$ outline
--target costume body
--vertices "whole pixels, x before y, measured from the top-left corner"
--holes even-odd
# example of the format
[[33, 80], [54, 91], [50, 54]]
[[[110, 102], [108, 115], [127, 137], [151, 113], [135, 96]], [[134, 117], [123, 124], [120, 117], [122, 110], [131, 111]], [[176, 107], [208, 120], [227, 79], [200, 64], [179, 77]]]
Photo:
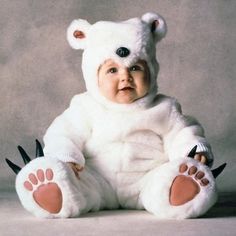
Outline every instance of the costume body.
[[44, 152], [46, 156], [58, 159], [65, 162], [75, 162], [83, 166], [85, 165], [98, 171], [110, 184], [115, 191], [119, 200], [120, 205], [133, 208], [142, 207], [137, 201], [141, 189], [143, 184], [145, 185], [145, 174], [150, 171], [169, 161], [169, 157], [173, 160], [185, 158], [195, 144], [199, 146], [197, 151], [210, 153], [207, 156], [211, 156], [209, 146], [205, 140], [202, 127], [195, 121], [191, 118], [186, 117], [182, 115], [179, 104], [172, 98], [167, 97], [163, 95], [157, 95], [150, 104], [143, 104], [143, 108], [139, 106], [135, 109], [122, 108], [118, 111], [116, 106], [112, 108], [102, 105], [91, 97], [88, 93], [84, 93], [73, 98], [71, 105], [61, 116], [56, 119], [48, 130], [44, 138], [45, 147]]
[[[85, 212], [107, 208], [114, 209], [120, 207], [139, 209], [145, 209], [161, 218], [183, 218], [196, 217], [205, 213], [215, 202], [217, 198], [217, 194], [214, 177], [209, 167], [195, 160], [188, 158], [188, 154], [193, 147], [197, 147], [196, 152], [204, 152], [208, 159], [208, 165], [212, 165], [213, 157], [210, 146], [204, 136], [204, 132], [201, 126], [195, 119], [182, 115], [180, 104], [174, 99], [157, 93], [157, 86], [156, 79], [159, 67], [155, 53], [155, 44], [165, 36], [166, 26], [164, 19], [155, 13], [146, 13], [141, 19], [137, 18], [122, 22], [98, 22], [93, 25], [84, 20], [74, 20], [68, 29], [68, 40], [71, 46], [76, 49], [84, 49], [82, 67], [85, 81], [88, 92], [75, 96], [72, 100], [69, 108], [52, 123], [45, 135], [44, 157], [32, 161], [23, 168], [16, 177], [16, 189], [23, 206], [35, 215], [42, 217], [70, 217], [77, 216]], [[140, 59], [146, 61], [150, 72], [150, 87], [147, 95], [130, 104], [117, 104], [108, 100], [100, 94], [98, 87], [97, 74], [99, 66], [108, 58], [128, 67]], [[83, 167], [78, 179], [66, 162], [74, 162]]]

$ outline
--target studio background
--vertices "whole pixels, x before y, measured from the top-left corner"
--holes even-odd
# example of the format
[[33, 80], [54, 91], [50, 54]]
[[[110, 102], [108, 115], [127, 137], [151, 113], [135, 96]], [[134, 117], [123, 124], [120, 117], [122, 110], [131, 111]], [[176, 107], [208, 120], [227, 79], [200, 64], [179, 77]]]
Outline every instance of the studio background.
[[17, 150], [17, 145], [22, 145], [33, 158], [35, 154], [35, 137], [41, 141], [46, 130], [53, 120], [57, 116], [67, 108], [73, 95], [86, 91], [81, 70], [81, 63], [82, 51], [72, 50], [66, 40], [66, 30], [72, 20], [78, 18], [86, 19], [91, 23], [101, 20], [121, 21], [133, 17], [140, 17], [145, 13], [151, 11], [159, 13], [166, 19], [168, 27], [168, 33], [166, 37], [157, 47], [157, 54], [161, 68], [158, 79], [159, 87], [159, 92], [176, 97], [182, 105], [183, 112], [196, 117], [205, 128], [206, 135], [212, 146], [215, 157], [215, 167], [227, 161], [227, 167], [221, 176], [217, 179], [219, 190], [225, 192], [236, 191], [235, 173], [236, 169], [235, 155], [236, 151], [236, 52], [235, 48], [236, 36], [236, 0], [181, 0], [177, 1], [147, 0], [143, 1], [109, 0], [45, 0], [41, 1], [33, 0], [0, 0], [0, 108], [0, 153], [1, 157], [0, 168], [0, 191], [13, 190], [15, 176], [5, 163], [5, 158], [9, 158], [18, 165], [24, 166]]

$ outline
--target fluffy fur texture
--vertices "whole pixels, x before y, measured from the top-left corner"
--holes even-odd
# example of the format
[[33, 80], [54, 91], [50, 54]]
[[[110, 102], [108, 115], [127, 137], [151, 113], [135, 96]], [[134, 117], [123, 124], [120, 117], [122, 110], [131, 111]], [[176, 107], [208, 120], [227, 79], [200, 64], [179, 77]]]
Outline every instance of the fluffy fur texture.
[[[157, 86], [156, 79], [158, 72], [158, 64], [156, 60], [156, 44], [165, 36], [167, 29], [164, 19], [159, 15], [152, 13], [148, 13], [139, 18], [132, 19], [122, 22], [98, 22], [92, 25], [86, 21], [81, 19], [73, 21], [68, 29], [67, 37], [70, 44], [74, 49], [84, 49], [82, 67], [85, 81], [88, 92], [75, 96], [72, 100], [70, 106], [64, 113], [57, 117], [47, 131], [44, 138], [45, 146], [45, 157], [31, 162], [19, 173], [16, 182], [17, 192], [24, 207], [38, 216], [45, 217], [72, 217], [91, 210], [97, 210], [107, 208], [111, 209], [120, 206], [127, 208], [146, 209], [161, 218], [183, 218], [196, 217], [207, 211], [216, 200], [216, 191], [215, 182], [208, 167], [186, 157], [193, 146], [197, 145], [197, 152], [205, 152], [209, 159], [213, 158], [210, 147], [204, 136], [203, 128], [195, 119], [183, 115], [180, 106], [175, 99], [162, 95], [157, 95]], [[112, 59], [125, 66], [129, 66], [141, 59], [146, 61], [150, 71], [151, 86], [147, 95], [131, 104], [117, 104], [106, 99], [99, 93], [97, 73], [99, 67], [106, 59]], [[37, 171], [37, 168], [44, 169], [51, 168], [55, 175], [54, 182], [58, 184], [63, 194], [63, 206], [59, 214], [51, 214], [42, 209], [35, 203], [31, 193], [22, 186], [30, 173]], [[180, 206], [172, 206], [169, 201], [170, 189], [175, 177], [179, 175], [179, 166], [182, 162], [195, 166], [204, 172], [210, 183], [205, 187], [199, 185], [200, 193], [192, 200]], [[78, 181], [65, 162], [75, 162], [85, 167]], [[126, 57], [119, 57], [115, 51], [120, 47], [127, 47], [130, 51], [130, 55]], [[74, 37], [74, 31], [79, 31], [80, 37]]]
[[[84, 49], [82, 64], [82, 69], [88, 92], [98, 101], [108, 106], [111, 106], [119, 108], [128, 107], [127, 110], [131, 107], [142, 106], [151, 101], [156, 94], [157, 90], [157, 85], [156, 80], [159, 67], [156, 58], [156, 53], [155, 44], [165, 36], [167, 28], [165, 21], [161, 16], [153, 13], [148, 13], [139, 18], [134, 18], [121, 22], [114, 22], [100, 21], [90, 26], [87, 21], [79, 19], [72, 22], [67, 31], [67, 40], [74, 49]], [[135, 63], [138, 59], [142, 59], [147, 62], [150, 72], [151, 83], [150, 90], [147, 96], [138, 100], [131, 105], [126, 105], [116, 104], [107, 100], [102, 96], [100, 94], [98, 90], [97, 77], [98, 68], [106, 59], [112, 59], [128, 67]], [[116, 50], [120, 47], [127, 47], [131, 52], [129, 56], [121, 58], [116, 54]], [[85, 37], [81, 39], [75, 39], [73, 32], [76, 29], [84, 33]], [[156, 19], [159, 23], [151, 33], [152, 24]]]
[[[114, 190], [110, 186], [108, 182], [106, 181], [95, 171], [86, 167], [80, 176], [80, 181], [78, 181], [70, 167], [65, 163], [52, 158], [41, 157], [32, 161], [21, 170], [16, 179], [16, 190], [21, 202], [25, 209], [26, 209], [38, 217], [45, 218], [61, 218], [74, 217], [89, 211], [95, 211], [106, 208], [110, 209], [117, 208], [118, 204]], [[49, 183], [56, 183], [62, 192], [63, 202], [62, 208], [59, 213], [53, 214], [41, 208], [35, 201], [33, 197], [33, 192], [38, 189], [39, 186], [46, 185]], [[38, 181], [38, 185], [33, 185], [33, 191], [28, 191], [24, 186], [24, 182], [29, 179], [29, 174], [36, 174], [39, 169], [44, 170], [44, 174], [48, 168], [52, 169], [54, 175], [52, 180], [49, 181], [45, 178], [44, 182]]]
[[[186, 157], [186, 162], [183, 162], [183, 160], [179, 160], [166, 163], [158, 168], [150, 172], [149, 177], [150, 178], [144, 186], [143, 190], [141, 193], [140, 197], [146, 209], [154, 214], [159, 218], [165, 219], [166, 218], [173, 218], [177, 219], [192, 218], [197, 217], [202, 215], [216, 202], [217, 198], [217, 194], [214, 177], [213, 177], [209, 168], [196, 161]], [[205, 173], [205, 177], [211, 182], [206, 186], [201, 186], [201, 190], [199, 194], [192, 200], [182, 205], [178, 206], [174, 206], [170, 205], [169, 198], [171, 185], [173, 180], [176, 176], [180, 175], [178, 166], [179, 167], [181, 163], [187, 163], [188, 167], [194, 166], [198, 168], [199, 171], [203, 171]], [[189, 176], [187, 172], [182, 175]], [[191, 177], [194, 178], [194, 176]]]

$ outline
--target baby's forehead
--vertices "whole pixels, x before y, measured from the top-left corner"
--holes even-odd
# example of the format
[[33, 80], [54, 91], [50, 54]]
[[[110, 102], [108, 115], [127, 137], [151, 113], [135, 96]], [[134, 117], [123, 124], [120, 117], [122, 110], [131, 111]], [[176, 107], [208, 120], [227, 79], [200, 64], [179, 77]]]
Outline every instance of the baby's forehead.
[[104, 61], [104, 64], [103, 62], [101, 66], [111, 66], [114, 65], [118, 66], [122, 65], [120, 64], [114, 60], [112, 59], [108, 59]]
[[[105, 60], [103, 64], [101, 64], [100, 68], [103, 67], [108, 67], [112, 66], [119, 67], [126, 67], [126, 66], [118, 62], [113, 59], [108, 59], [106, 60]], [[138, 64], [140, 64], [144, 66], [147, 66], [147, 62], [146, 61], [141, 59], [137, 59], [133, 64], [133, 65]]]

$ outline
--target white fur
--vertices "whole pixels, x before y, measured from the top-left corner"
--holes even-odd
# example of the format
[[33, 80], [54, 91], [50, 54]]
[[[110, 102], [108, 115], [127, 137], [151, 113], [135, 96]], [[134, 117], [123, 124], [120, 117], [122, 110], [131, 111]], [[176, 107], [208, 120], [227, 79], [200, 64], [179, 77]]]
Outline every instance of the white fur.
[[[79, 20], [75, 20], [72, 22], [71, 23], [67, 30], [67, 39], [71, 47], [75, 49], [85, 49], [86, 45], [87, 35], [87, 33], [91, 25], [86, 20], [78, 19]], [[85, 37], [86, 38], [81, 39], [75, 38], [73, 35], [76, 30], [78, 30], [84, 33]]]
[[[67, 164], [55, 159], [42, 157], [32, 161], [21, 170], [16, 179], [16, 190], [22, 204], [25, 208], [36, 216], [44, 218], [64, 218], [77, 216], [85, 212], [98, 210], [104, 208], [117, 208], [118, 206], [115, 193], [106, 181], [94, 171], [90, 170], [87, 168], [81, 173], [79, 182], [75, 175]], [[52, 214], [41, 208], [35, 201], [33, 197], [33, 193], [41, 184], [46, 184], [49, 183], [56, 183], [61, 190], [63, 199], [62, 209], [56, 214]], [[35, 174], [39, 168], [45, 172], [48, 168], [52, 169], [54, 175], [53, 179], [49, 181], [45, 178], [45, 182], [41, 183], [39, 180], [37, 185], [33, 185], [33, 189], [31, 192], [24, 187], [24, 182], [27, 181], [30, 173]]]
[[157, 43], [159, 41], [166, 36], [167, 30], [167, 25], [164, 18], [158, 14], [149, 12], [150, 13], [147, 13], [142, 16], [142, 20], [150, 24], [152, 24], [156, 19], [158, 22], [158, 26], [155, 30], [154, 32], [155, 34], [155, 39]]
[[[152, 185], [156, 191], [169, 191], [170, 184], [178, 173], [178, 161], [184, 160], [189, 149], [197, 143], [201, 150], [210, 151], [210, 149], [205, 148], [206, 141], [202, 127], [194, 120], [184, 116], [181, 112], [180, 106], [174, 99], [161, 95], [156, 96], [154, 100], [146, 108], [140, 107], [128, 110], [129, 107], [125, 107], [121, 110], [111, 106], [107, 110], [107, 107], [98, 103], [87, 93], [85, 93], [74, 97], [69, 108], [59, 117], [53, 123], [45, 135], [45, 149], [49, 155], [59, 151], [62, 147], [62, 154], [67, 143], [66, 138], [69, 144], [73, 143], [72, 150], [79, 147], [86, 160], [85, 166], [95, 169], [108, 181], [116, 193], [120, 204], [124, 207], [141, 209], [146, 207], [139, 198], [139, 194], [145, 184]], [[201, 213], [215, 202], [210, 190], [208, 194], [199, 199], [199, 212]], [[145, 176], [154, 171], [156, 169], [156, 175], [159, 176], [161, 181], [155, 181], [150, 184]], [[197, 216], [196, 210], [194, 214], [183, 210], [182, 218]], [[70, 124], [70, 130], [79, 131], [76, 136], [73, 131], [71, 136], [69, 136], [68, 130], [62, 128], [64, 123], [65, 128]], [[174, 210], [172, 216], [170, 212], [159, 216], [170, 218], [175, 217]], [[158, 196], [155, 195], [151, 201], [158, 201]], [[64, 137], [64, 145], [61, 145], [61, 136]], [[161, 205], [162, 198], [160, 194], [159, 204]], [[168, 162], [170, 152], [171, 162]], [[203, 198], [208, 198], [211, 200], [207, 201]], [[47, 140], [52, 140], [53, 145]], [[180, 213], [176, 218], [181, 218]], [[210, 180], [214, 185], [214, 180]], [[205, 206], [202, 202], [206, 202]]]
[[[72, 172], [70, 168], [66, 164], [55, 159], [47, 158], [42, 157], [34, 160], [24, 167], [17, 176], [16, 181], [16, 190], [23, 206], [29, 211], [39, 217], [47, 218], [62, 217], [69, 217], [78, 215], [80, 211], [80, 208], [84, 208], [85, 202], [83, 198], [76, 187], [75, 183], [76, 183]], [[38, 169], [42, 169], [44, 172], [49, 168], [53, 169], [54, 177], [52, 181], [48, 181], [45, 177], [44, 183], [53, 182], [57, 184], [62, 191], [63, 199], [63, 205], [61, 211], [57, 214], [51, 214], [42, 208], [34, 201], [33, 196], [33, 192], [37, 189], [40, 184], [40, 182], [34, 187], [33, 191], [29, 191], [24, 187], [24, 183], [28, 178], [29, 174], [31, 173], [35, 174]]]
[[[90, 25], [87, 21], [80, 19], [72, 22], [68, 29], [67, 38], [71, 46], [76, 49], [84, 49], [82, 64], [82, 68], [87, 90], [95, 99], [105, 104], [115, 104], [109, 101], [99, 94], [97, 79], [97, 74], [99, 66], [104, 63], [105, 60], [112, 59], [118, 63], [123, 65], [130, 66], [139, 59], [143, 59], [147, 62], [150, 72], [151, 87], [148, 94], [145, 98], [141, 99], [133, 104], [139, 107], [141, 103], [145, 105], [148, 102], [153, 99], [157, 91], [157, 85], [156, 81], [158, 70], [158, 65], [156, 59], [155, 46], [157, 42], [157, 38], [162, 38], [165, 36], [166, 26], [164, 19], [156, 14], [150, 13], [142, 16], [144, 18], [133, 18], [125, 21], [119, 22], [99, 21], [92, 25]], [[130, 51], [130, 56], [122, 58], [117, 55], [116, 50], [120, 47], [127, 47]], [[151, 23], [149, 14], [154, 21], [157, 17], [160, 22], [159, 26], [153, 34], [151, 31]], [[83, 39], [77, 39], [73, 37], [73, 32], [78, 29], [84, 32], [87, 37]]]
[[[167, 29], [165, 21], [162, 17], [154, 13], [148, 13], [139, 18], [135, 18], [120, 22], [109, 22], [101, 21], [91, 25], [86, 20], [74, 20], [67, 30], [67, 37], [71, 46], [76, 49], [84, 49], [82, 64], [82, 68], [88, 92], [75, 96], [72, 100], [69, 108], [58, 117], [54, 121], [47, 131], [44, 138], [45, 145], [44, 152], [46, 157], [33, 161], [23, 168], [17, 177], [16, 184], [17, 192], [24, 207], [38, 216], [45, 217], [71, 217], [92, 210], [97, 210], [105, 208], [116, 208], [120, 205], [125, 208], [146, 209], [162, 218], [182, 218], [195, 217], [204, 213], [215, 202], [216, 196], [215, 183], [208, 169], [202, 165], [186, 159], [187, 154], [193, 146], [198, 145], [198, 151], [205, 151], [211, 159], [213, 158], [210, 147], [204, 136], [204, 132], [200, 124], [195, 120], [182, 114], [180, 106], [175, 99], [162, 95], [157, 95], [157, 84], [158, 64], [156, 60], [155, 44], [164, 37]], [[97, 73], [100, 65], [107, 59], [113, 59], [118, 63], [128, 67], [141, 58], [146, 61], [150, 71], [150, 88], [147, 95], [131, 104], [117, 104], [106, 99], [99, 93]], [[51, 168], [55, 174], [54, 182], [61, 188], [63, 195], [63, 208], [58, 214], [50, 214], [36, 204], [30, 192], [24, 188], [23, 183], [27, 180], [29, 173], [34, 173], [38, 168], [43, 169]], [[174, 179], [178, 174], [179, 165], [183, 160], [195, 165], [205, 173], [211, 184], [202, 189], [195, 199], [179, 207], [170, 206], [168, 199], [170, 187]], [[76, 179], [74, 174], [64, 162], [74, 162], [86, 167], [81, 173], [80, 181]], [[120, 47], [127, 47], [130, 51], [130, 55], [121, 59], [115, 52]], [[77, 40], [73, 35], [75, 29], [83, 32], [85, 37]], [[155, 30], [151, 31], [152, 22], [158, 20]]]
[[[168, 218], [180, 219], [197, 217], [203, 215], [216, 202], [217, 198], [217, 193], [215, 184], [215, 180], [210, 171], [208, 167], [190, 158], [186, 158], [186, 160], [180, 160], [167, 163], [149, 173], [146, 181], [141, 192], [140, 197], [146, 209], [154, 214], [159, 218], [165, 219]], [[206, 186], [201, 186], [199, 181], [193, 180], [197, 182], [200, 188], [200, 192], [196, 196], [195, 198], [188, 202], [182, 205], [178, 206], [174, 206], [170, 205], [169, 199], [170, 193], [170, 189], [173, 181], [176, 176], [180, 175], [179, 170], [179, 166], [183, 163], [187, 163], [188, 167], [195, 166], [198, 168], [198, 171], [203, 171], [205, 174], [204, 178], [206, 178], [209, 180], [209, 184]], [[181, 173], [181, 175], [189, 176], [186, 171], [185, 173]], [[192, 177], [194, 180], [194, 175]]]
[[[104, 168], [115, 166], [115, 171], [119, 170], [120, 166], [117, 162], [125, 161], [125, 157], [115, 157], [122, 153], [126, 144], [130, 147], [131, 159], [133, 150], [131, 142], [139, 144], [141, 148], [149, 150], [150, 142], [154, 144], [151, 145], [153, 155], [147, 158], [151, 160], [159, 160], [161, 155], [165, 157], [162, 161], [162, 163], [169, 159], [173, 160], [185, 157], [193, 146], [197, 144], [201, 147], [201, 152], [207, 144], [203, 130], [199, 123], [182, 114], [178, 104], [175, 99], [163, 95], [159, 95], [146, 107], [136, 107], [132, 109], [130, 106], [125, 106], [120, 110], [116, 107], [107, 107], [100, 104], [92, 97], [88, 93], [84, 93], [73, 98], [70, 106], [61, 116], [57, 117], [47, 131], [44, 138], [46, 155], [65, 161], [64, 156], [56, 155], [54, 153], [65, 153], [65, 148], [67, 152], [72, 154], [68, 161], [72, 160], [78, 163], [82, 163], [80, 155], [75, 155], [78, 149], [83, 156], [92, 157], [100, 162], [106, 162], [99, 164]], [[112, 146], [121, 145], [119, 152], [112, 152]], [[146, 163], [139, 162], [141, 166]], [[157, 167], [153, 164], [152, 168]], [[109, 161], [110, 165], [105, 163]], [[157, 149], [157, 154], [154, 153]], [[205, 150], [211, 151], [206, 148]], [[108, 151], [110, 147], [111, 151]]]

